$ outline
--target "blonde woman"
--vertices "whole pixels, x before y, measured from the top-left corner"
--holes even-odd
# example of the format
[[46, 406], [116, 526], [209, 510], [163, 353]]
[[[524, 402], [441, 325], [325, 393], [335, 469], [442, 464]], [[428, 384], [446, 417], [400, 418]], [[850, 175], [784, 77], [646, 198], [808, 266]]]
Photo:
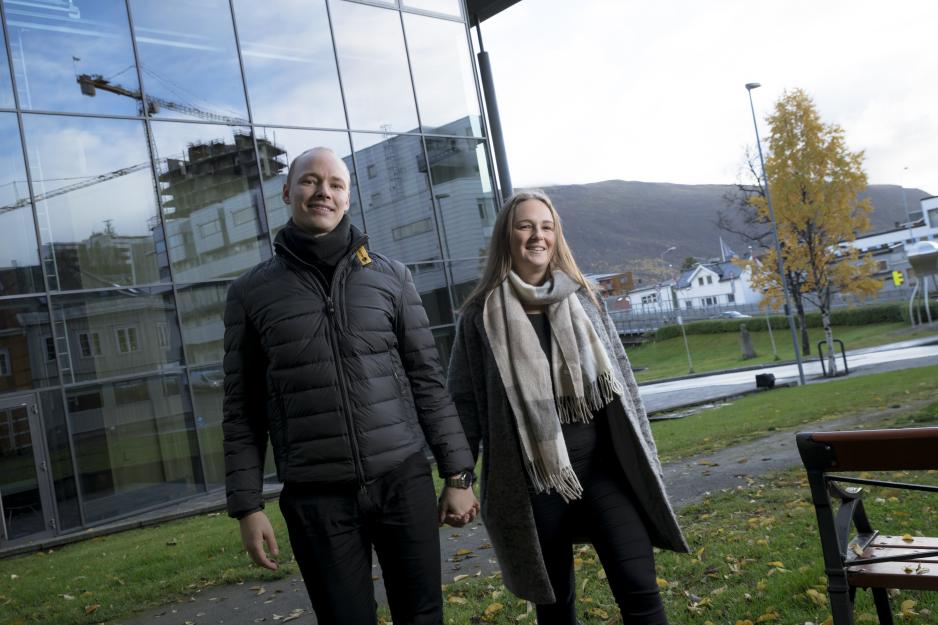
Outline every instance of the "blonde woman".
[[485, 273], [461, 310], [449, 371], [448, 385], [476, 459], [482, 443], [481, 495], [482, 515], [498, 557], [506, 586], [515, 594], [536, 604], [538, 625], [577, 624], [572, 546], [579, 541], [594, 544], [626, 624], [667, 623], [656, 582], [652, 545], [687, 552], [687, 546], [665, 492], [656, 448], [630, 365], [610, 318], [577, 266], [562, 233], [559, 216], [545, 193], [522, 191], [508, 200], [496, 219]]

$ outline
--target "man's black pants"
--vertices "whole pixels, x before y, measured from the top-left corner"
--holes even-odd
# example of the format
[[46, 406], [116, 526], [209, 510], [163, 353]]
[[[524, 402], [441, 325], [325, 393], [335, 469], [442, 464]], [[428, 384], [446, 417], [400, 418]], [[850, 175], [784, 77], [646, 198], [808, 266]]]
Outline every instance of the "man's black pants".
[[415, 454], [396, 469], [361, 489], [357, 486], [327, 487], [291, 483], [285, 484], [280, 499], [280, 506], [288, 527], [291, 544], [320, 625], [372, 625], [376, 623], [372, 562], [372, 544], [381, 565], [392, 618], [395, 625], [442, 625], [441, 568], [437, 507], [429, 464], [423, 454]]

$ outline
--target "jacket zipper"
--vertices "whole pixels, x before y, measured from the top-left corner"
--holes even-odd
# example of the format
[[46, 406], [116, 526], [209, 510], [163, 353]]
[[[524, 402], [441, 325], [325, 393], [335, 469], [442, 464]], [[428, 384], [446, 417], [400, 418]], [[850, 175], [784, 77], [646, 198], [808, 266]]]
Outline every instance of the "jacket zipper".
[[[340, 276], [345, 270], [350, 255], [342, 258], [336, 267], [328, 294], [319, 281], [314, 279], [315, 288], [319, 289], [325, 297], [327, 315], [330, 321], [330, 341], [335, 359], [342, 403], [357, 480], [360, 490], [365, 491], [366, 485], [357, 438], [352, 417], [351, 403], [349, 397], [346, 381], [345, 373], [338, 341], [338, 336], [341, 330], [332, 294], [335, 290]], [[318, 273], [318, 269], [305, 262], [284, 246], [283, 249], [301, 264]], [[355, 249], [367, 239], [363, 239], [352, 244]]]

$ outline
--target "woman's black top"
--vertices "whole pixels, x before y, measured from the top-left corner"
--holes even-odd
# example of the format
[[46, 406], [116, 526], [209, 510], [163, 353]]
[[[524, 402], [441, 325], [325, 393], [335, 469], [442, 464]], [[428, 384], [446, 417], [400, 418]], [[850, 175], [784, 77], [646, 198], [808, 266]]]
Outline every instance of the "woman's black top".
[[[612, 452], [606, 419], [606, 412], [604, 408], [594, 412], [593, 419], [590, 423], [571, 423], [561, 424], [562, 433], [571, 463], [574, 470], [581, 482], [587, 477], [593, 464], [603, 458], [607, 452]], [[528, 318], [532, 325], [537, 335], [542, 348], [550, 364], [552, 359], [551, 348], [551, 334], [549, 321], [546, 314], [527, 314]]]

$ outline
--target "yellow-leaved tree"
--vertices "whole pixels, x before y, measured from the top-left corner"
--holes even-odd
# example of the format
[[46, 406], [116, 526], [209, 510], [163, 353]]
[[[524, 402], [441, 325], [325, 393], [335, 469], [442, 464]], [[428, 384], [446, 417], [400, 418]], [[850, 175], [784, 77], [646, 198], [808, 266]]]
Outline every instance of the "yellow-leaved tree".
[[[824, 328], [830, 375], [836, 372], [830, 316], [832, 296], [835, 292], [867, 298], [877, 292], [882, 284], [872, 276], [876, 265], [869, 254], [863, 256], [849, 243], [870, 228], [869, 214], [873, 208], [868, 200], [859, 200], [859, 194], [867, 188], [867, 178], [862, 166], [864, 153], [849, 151], [841, 126], [823, 123], [812, 99], [801, 88], [783, 93], [768, 120], [770, 131], [765, 169], [776, 219], [783, 260], [792, 292], [818, 307]], [[767, 305], [776, 306], [783, 300], [782, 281], [778, 274], [775, 248], [770, 247], [760, 262], [748, 261], [752, 269], [754, 287], [765, 291]], [[761, 217], [768, 220], [768, 206], [764, 196], [756, 194], [749, 199]]]

